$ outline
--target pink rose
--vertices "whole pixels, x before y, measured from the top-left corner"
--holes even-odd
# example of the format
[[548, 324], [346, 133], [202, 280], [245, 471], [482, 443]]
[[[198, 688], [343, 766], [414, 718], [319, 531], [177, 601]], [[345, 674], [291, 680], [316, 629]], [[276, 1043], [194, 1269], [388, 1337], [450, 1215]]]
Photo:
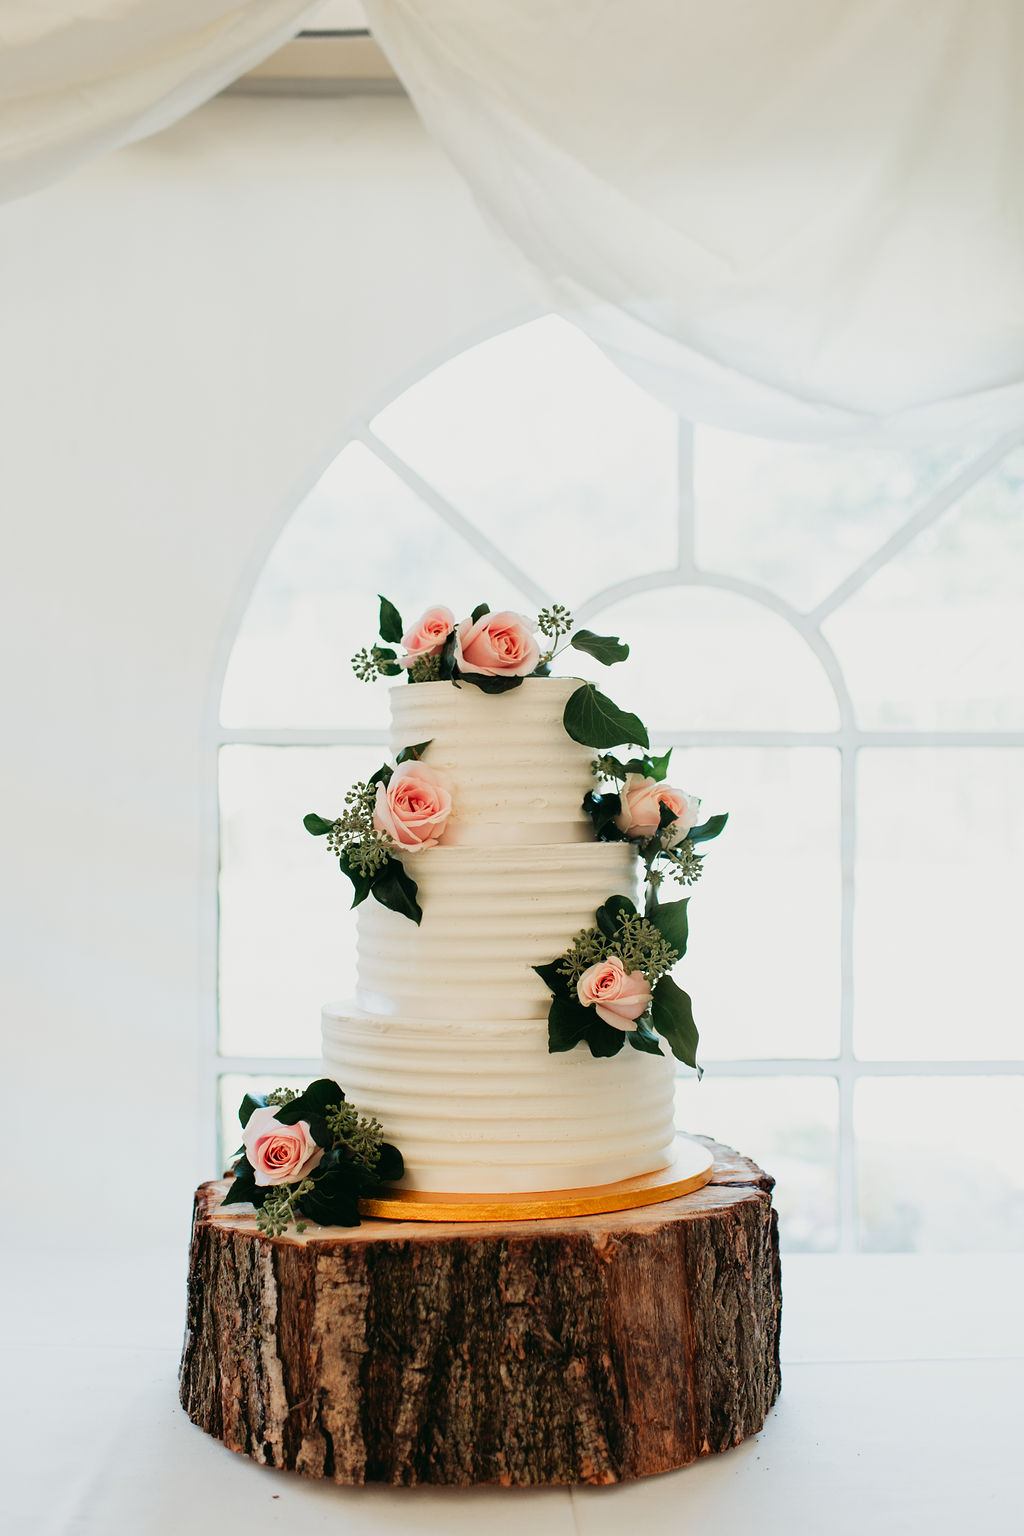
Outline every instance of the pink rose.
[[522, 615], [507, 611], [485, 614], [475, 622], [467, 618], [458, 625], [455, 647], [455, 659], [460, 670], [465, 673], [477, 673], [489, 676], [528, 676], [539, 662], [539, 646], [534, 636], [536, 623]]
[[635, 773], [629, 773], [619, 792], [622, 810], [615, 820], [616, 826], [630, 838], [644, 839], [652, 837], [658, 832], [661, 806], [666, 804], [672, 812], [675, 819], [663, 830], [662, 839], [664, 847], [675, 847], [697, 823], [701, 801], [699, 797]]
[[408, 653], [397, 661], [399, 666], [409, 668], [420, 658], [440, 654], [448, 635], [455, 626], [455, 618], [451, 609], [441, 606], [428, 609], [402, 637], [401, 643]]
[[576, 986], [578, 1000], [585, 1006], [594, 1006], [599, 1017], [613, 1027], [625, 1031], [628, 1023], [637, 1019], [646, 1009], [651, 999], [651, 989], [646, 977], [640, 972], [625, 972], [622, 961], [614, 956], [590, 966], [580, 977]]
[[387, 786], [377, 783], [373, 825], [389, 837], [400, 851], [411, 853], [436, 846], [445, 830], [452, 809], [451, 794], [445, 777], [416, 759], [401, 764], [396, 768]]
[[317, 1167], [325, 1151], [312, 1139], [308, 1122], [300, 1121], [293, 1125], [284, 1125], [277, 1119], [275, 1106], [265, 1106], [254, 1110], [243, 1132], [243, 1143], [247, 1157], [254, 1170], [255, 1183], [260, 1186], [296, 1183]]

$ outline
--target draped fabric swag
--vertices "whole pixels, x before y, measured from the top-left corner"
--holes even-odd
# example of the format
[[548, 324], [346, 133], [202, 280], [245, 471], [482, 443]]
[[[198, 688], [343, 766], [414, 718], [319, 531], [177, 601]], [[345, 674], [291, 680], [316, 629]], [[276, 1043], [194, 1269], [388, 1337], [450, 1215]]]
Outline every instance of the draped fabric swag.
[[1016, 0], [604, 0], [366, 0], [370, 23], [430, 131], [462, 172], [483, 209], [535, 266], [549, 304], [580, 325], [626, 372], [684, 416], [757, 433], [807, 439], [928, 439], [1011, 430], [1024, 419], [1024, 7]]

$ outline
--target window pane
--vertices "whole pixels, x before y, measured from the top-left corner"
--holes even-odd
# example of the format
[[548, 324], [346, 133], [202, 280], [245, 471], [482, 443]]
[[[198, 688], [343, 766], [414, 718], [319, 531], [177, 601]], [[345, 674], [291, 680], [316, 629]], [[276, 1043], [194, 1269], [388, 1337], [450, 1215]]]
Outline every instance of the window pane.
[[358, 682], [349, 661], [355, 651], [375, 642], [378, 622], [377, 592], [386, 593], [410, 622], [431, 603], [444, 602], [461, 615], [483, 600], [522, 611], [531, 601], [496, 572], [362, 445], [354, 444], [345, 449], [285, 526], [256, 584], [231, 655], [222, 696], [221, 719], [227, 726], [279, 726], [385, 727], [388, 719], [387, 688]]
[[1020, 729], [1024, 724], [1024, 690], [1021, 665], [1024, 652], [1024, 449], [1018, 450], [888, 564], [824, 624], [823, 630], [835, 646], [848, 681], [861, 727], [882, 729]]
[[832, 749], [692, 749], [674, 752], [669, 780], [703, 798], [702, 815], [727, 810], [731, 817], [724, 834], [708, 845], [701, 878], [690, 890], [690, 944], [676, 975], [691, 995], [702, 1038], [701, 1053], [708, 1060], [836, 1055], [839, 1043], [840, 978], [839, 758]]
[[373, 431], [558, 600], [569, 604], [623, 577], [676, 565], [676, 417], [625, 377], [578, 330], [555, 316], [520, 327], [464, 352], [406, 392], [373, 421]]
[[1020, 1128], [1024, 1120], [1024, 1077], [874, 1079], [861, 1081], [856, 1088], [855, 1121], [858, 1149], [860, 1246], [872, 1251], [962, 1251], [979, 1248], [1004, 1251], [1024, 1249], [1024, 1166], [1020, 1154]]
[[839, 725], [835, 695], [819, 662], [800, 635], [779, 616], [734, 593], [687, 586], [658, 589], [633, 596], [587, 617], [588, 626], [601, 632], [619, 634], [631, 647], [630, 658], [610, 671], [575, 651], [563, 660], [563, 668], [593, 679], [620, 704], [637, 712], [649, 729], [664, 732], [704, 729], [831, 730]]
[[1002, 1059], [1024, 1055], [1019, 967], [1020, 934], [1024, 931], [1024, 884], [1020, 875], [1024, 851], [1024, 751], [1009, 749], [919, 749], [862, 750], [858, 756], [858, 823], [856, 941], [856, 1049], [859, 1056], [887, 1059]]
[[943, 449], [893, 450], [794, 445], [701, 427], [695, 433], [695, 466], [698, 562], [702, 568], [729, 573], [769, 587], [804, 611], [814, 606], [897, 529], [937, 487], [949, 479], [968, 454]]
[[348, 786], [377, 768], [386, 755], [385, 747], [259, 747], [238, 745], [223, 748], [220, 755], [221, 810], [220, 943], [221, 1051], [227, 1055], [320, 1056], [320, 1009], [325, 1002], [351, 994], [354, 988], [355, 926], [349, 914], [351, 888], [321, 839], [314, 839], [302, 828], [302, 816], [311, 809], [329, 818], [339, 812]]
[[699, 1082], [693, 1078], [681, 1079], [677, 1091], [677, 1124], [680, 1130], [709, 1135], [751, 1157], [778, 1181], [772, 1196], [779, 1214], [781, 1242], [788, 1251], [825, 1251], [836, 1247], [837, 1219], [836, 1178], [837, 1155], [838, 1097], [835, 1080], [822, 1078], [715, 1078], [708, 1074]]
[[299, 1091], [315, 1079], [317, 1063], [313, 1063], [310, 1075], [302, 1077], [279, 1077], [226, 1074], [218, 1078], [219, 1138], [218, 1168], [226, 1172], [241, 1142], [241, 1129], [238, 1112], [243, 1097], [247, 1092], [258, 1096], [272, 1091], [278, 1087], [290, 1087]]

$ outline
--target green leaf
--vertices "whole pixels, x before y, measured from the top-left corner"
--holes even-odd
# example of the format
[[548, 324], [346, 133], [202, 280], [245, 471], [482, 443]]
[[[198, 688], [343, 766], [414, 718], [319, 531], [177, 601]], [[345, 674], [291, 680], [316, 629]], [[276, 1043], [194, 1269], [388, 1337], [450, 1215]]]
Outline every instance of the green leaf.
[[669, 763], [673, 749], [669, 748], [667, 752], [659, 757], [650, 756], [647, 760], [647, 772], [645, 776], [653, 777], [657, 782], [663, 782], [667, 775]]
[[417, 887], [397, 858], [389, 858], [383, 868], [372, 876], [371, 890], [376, 900], [386, 907], [412, 920], [418, 925], [422, 918], [422, 911], [417, 900]]
[[649, 915], [664, 939], [676, 950], [681, 958], [686, 952], [688, 937], [688, 902], [690, 898], [686, 897], [674, 902], [663, 904], [659, 902], [655, 903]]
[[485, 603], [476, 606], [471, 615], [471, 623], [475, 623], [482, 617], [490, 612], [489, 606]]
[[418, 744], [404, 747], [397, 755], [396, 760], [396, 764], [400, 764], [410, 760], [417, 760], [421, 759], [426, 750], [431, 744], [432, 739]]
[[313, 1176], [314, 1188], [300, 1199], [299, 1208], [305, 1217], [320, 1224], [352, 1227], [360, 1225], [358, 1199], [361, 1182], [358, 1169], [354, 1165], [338, 1162], [330, 1165], [321, 1173], [315, 1171]]
[[625, 916], [636, 916], [636, 908], [632, 901], [621, 895], [612, 895], [596, 911], [596, 922], [599, 929], [606, 938], [613, 941], [617, 938], [621, 920]]
[[657, 1037], [644, 1026], [638, 1025], [634, 1030], [627, 1032], [625, 1037], [628, 1044], [638, 1051], [649, 1054], [664, 1055], [658, 1042]]
[[728, 813], [721, 813], [710, 817], [707, 821], [691, 829], [687, 835], [689, 840], [695, 844], [711, 840], [721, 833], [728, 821]]
[[460, 682], [472, 684], [486, 694], [500, 694], [521, 686], [525, 679], [520, 676], [489, 676], [478, 673], [464, 672], [456, 668], [456, 676]]
[[276, 1109], [275, 1117], [283, 1125], [294, 1125], [301, 1121], [311, 1122], [316, 1118], [322, 1119], [330, 1110], [335, 1109], [345, 1101], [345, 1094], [335, 1080], [322, 1078], [316, 1080], [294, 1099]]
[[602, 636], [586, 629], [575, 631], [570, 640], [570, 645], [579, 651], [589, 654], [604, 665], [608, 666], [626, 660], [629, 654], [629, 646], [614, 636]]
[[353, 898], [350, 910], [358, 906], [369, 896], [373, 878], [363, 873], [354, 866], [348, 853], [343, 853], [339, 859], [339, 867], [344, 875], [353, 883]]
[[393, 770], [389, 764], [382, 764], [370, 777], [366, 782], [368, 786], [373, 786], [379, 783], [386, 787], [389, 783], [393, 775]]
[[439, 659], [439, 679], [455, 682], [455, 661], [454, 657], [457, 629], [453, 628], [446, 637]]
[[311, 835], [318, 836], [327, 835], [332, 829], [334, 823], [314, 813], [307, 813], [303, 818], [303, 824], [305, 828]]
[[652, 1007], [652, 1020], [654, 1028], [668, 1043], [675, 1057], [689, 1066], [697, 1069], [696, 1054], [698, 1042], [698, 1031], [693, 1018], [691, 998], [683, 991], [667, 975], [662, 977], [654, 989]]
[[397, 609], [389, 600], [378, 594], [380, 603], [379, 633], [381, 638], [387, 642], [396, 644], [401, 643], [404, 627], [401, 617]]
[[222, 1204], [227, 1205], [242, 1203], [250, 1203], [257, 1208], [262, 1206], [269, 1192], [267, 1187], [257, 1186], [255, 1182], [255, 1171], [244, 1155], [235, 1166], [235, 1176], [224, 1197]]
[[387, 677], [394, 677], [402, 675], [404, 669], [395, 663], [383, 663], [379, 668], [380, 675]]
[[384, 1142], [380, 1148], [380, 1157], [374, 1172], [374, 1179], [379, 1182], [394, 1183], [400, 1180], [404, 1175], [404, 1161], [402, 1155], [398, 1149], [390, 1143]]
[[615, 818], [621, 813], [621, 797], [616, 793], [601, 794], [589, 791], [584, 797], [583, 809], [592, 819], [596, 837], [603, 841], [626, 841], [626, 835], [615, 824]]
[[246, 1127], [254, 1111], [258, 1108], [265, 1107], [265, 1096], [255, 1096], [246, 1092], [239, 1108], [238, 1117], [242, 1127]]
[[664, 829], [674, 824], [678, 818], [678, 814], [668, 804], [663, 801], [659, 807], [659, 831]]
[[584, 1038], [594, 1058], [612, 1057], [624, 1048], [626, 1032], [609, 1025], [595, 1014], [593, 1023]]
[[637, 716], [623, 711], [590, 683], [584, 683], [569, 698], [563, 714], [563, 724], [567, 733], [573, 740], [603, 750], [625, 743], [635, 743], [646, 748], [650, 745], [646, 728]]
[[552, 1001], [548, 1016], [548, 1053], [564, 1052], [572, 1049], [585, 1038], [595, 1017], [593, 1010], [585, 1008], [573, 997], [555, 996]]
[[541, 978], [552, 994], [557, 997], [569, 997], [573, 995], [568, 977], [559, 971], [557, 961], [542, 965], [536, 965], [531, 967]]

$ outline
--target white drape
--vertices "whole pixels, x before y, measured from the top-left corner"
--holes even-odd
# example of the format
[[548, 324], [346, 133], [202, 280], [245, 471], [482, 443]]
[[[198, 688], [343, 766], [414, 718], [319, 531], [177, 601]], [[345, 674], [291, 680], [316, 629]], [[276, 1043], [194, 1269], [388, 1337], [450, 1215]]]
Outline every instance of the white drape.
[[163, 128], [217, 92], [284, 43], [299, 29], [303, 16], [320, 8], [306, 0], [0, 0], [0, 202], [36, 190], [101, 152]]
[[1024, 419], [1024, 3], [1014, 0], [595, 0], [366, 0], [370, 22], [428, 127], [467, 179], [479, 202], [541, 273], [549, 302], [585, 329], [622, 368], [684, 415], [758, 433], [807, 438], [919, 438], [1006, 430]]

